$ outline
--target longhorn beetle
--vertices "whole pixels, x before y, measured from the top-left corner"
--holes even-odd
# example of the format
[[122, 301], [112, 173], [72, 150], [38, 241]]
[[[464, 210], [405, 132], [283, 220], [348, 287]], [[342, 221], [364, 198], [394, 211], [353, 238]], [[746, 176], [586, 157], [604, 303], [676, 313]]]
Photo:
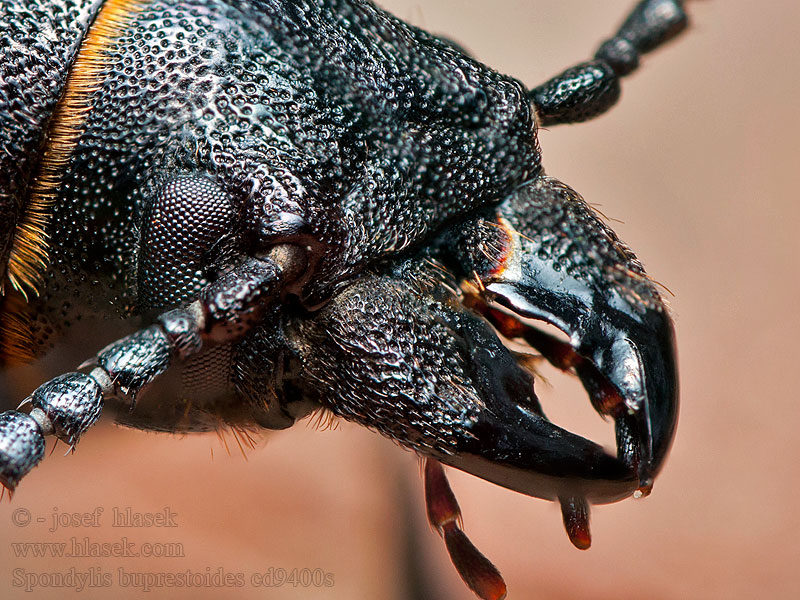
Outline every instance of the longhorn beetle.
[[[659, 292], [632, 252], [573, 189], [544, 173], [536, 128], [589, 120], [610, 108], [620, 96], [620, 79], [635, 70], [641, 56], [683, 31], [688, 22], [680, 0], [643, 0], [591, 59], [532, 89], [481, 64], [450, 42], [403, 23], [365, 0], [6, 0], [0, 5], [0, 365], [39, 361], [58, 340], [72, 336], [90, 348], [100, 319], [120, 336], [72, 373], [57, 375], [34, 390], [19, 409], [0, 413], [0, 480], [10, 492], [42, 458], [48, 434], [73, 447], [107, 406], [125, 426], [174, 432], [210, 431], [222, 427], [282, 429], [321, 408], [379, 431], [425, 458], [425, 493], [430, 521], [443, 537], [457, 571], [479, 598], [502, 598], [506, 588], [497, 570], [468, 540], [459, 525], [460, 511], [440, 465], [452, 466], [518, 492], [560, 503], [568, 536], [579, 549], [589, 547], [589, 505], [649, 493], [668, 452], [677, 423], [678, 393], [673, 328]], [[548, 421], [541, 409], [525, 357], [508, 349], [497, 334], [524, 342], [557, 367], [578, 374], [596, 411], [615, 420], [617, 455]], [[528, 319], [544, 320], [567, 333], [567, 342], [537, 329]]]

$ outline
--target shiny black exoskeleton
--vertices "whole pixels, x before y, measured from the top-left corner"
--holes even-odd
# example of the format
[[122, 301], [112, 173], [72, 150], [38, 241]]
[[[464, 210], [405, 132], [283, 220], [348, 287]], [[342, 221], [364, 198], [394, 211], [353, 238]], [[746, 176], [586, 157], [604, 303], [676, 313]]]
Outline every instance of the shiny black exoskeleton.
[[[578, 65], [532, 90], [466, 56], [456, 45], [405, 24], [362, 0], [11, 0], [0, 7], [0, 362], [6, 388], [25, 363], [52, 370], [52, 379], [31, 393], [29, 411], [0, 413], [0, 481], [11, 490], [43, 458], [45, 434], [74, 445], [109, 404], [123, 425], [168, 431], [208, 431], [222, 426], [284, 428], [321, 407], [375, 429], [426, 457], [426, 492], [430, 520], [446, 539], [455, 566], [480, 597], [499, 598], [506, 592], [498, 573], [466, 539], [458, 526], [458, 508], [438, 463], [450, 465], [525, 494], [560, 501], [568, 534], [577, 547], [589, 547], [588, 505], [648, 493], [670, 447], [677, 418], [677, 381], [672, 324], [660, 296], [634, 255], [573, 190], [543, 172], [536, 126], [583, 121], [606, 111], [619, 98], [619, 79], [637, 68], [639, 57], [680, 32], [687, 23], [680, 0], [644, 0], [590, 62]], [[617, 456], [545, 419], [523, 358], [507, 349], [496, 333], [525, 341], [557, 367], [578, 373], [596, 409], [616, 421]], [[77, 372], [61, 375], [58, 360], [40, 358], [71, 343], [100, 352]], [[516, 317], [546, 320], [570, 336], [567, 344]]]

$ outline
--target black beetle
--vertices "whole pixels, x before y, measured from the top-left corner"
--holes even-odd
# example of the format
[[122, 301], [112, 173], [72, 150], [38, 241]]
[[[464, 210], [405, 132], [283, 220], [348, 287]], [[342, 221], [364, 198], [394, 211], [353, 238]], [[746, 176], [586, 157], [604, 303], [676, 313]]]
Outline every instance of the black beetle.
[[[536, 127], [583, 121], [605, 112], [620, 96], [620, 78], [637, 68], [639, 57], [683, 31], [688, 22], [680, 0], [643, 0], [591, 61], [577, 65], [531, 90], [475, 61], [452, 42], [421, 31], [360, 0], [11, 0], [0, 7], [0, 274], [0, 365], [40, 360], [57, 341], [115, 339], [75, 372], [56, 376], [31, 393], [28, 412], [0, 413], [0, 480], [11, 492], [44, 455], [44, 436], [53, 434], [73, 447], [107, 405], [125, 426], [174, 432], [207, 431], [224, 426], [281, 429], [321, 408], [375, 429], [425, 457], [425, 486], [429, 520], [444, 537], [455, 567], [481, 599], [505, 596], [503, 579], [459, 529], [459, 509], [440, 466], [442, 462], [522, 493], [560, 502], [569, 538], [580, 548], [589, 547], [588, 506], [648, 493], [671, 445], [677, 419], [678, 389], [672, 324], [659, 293], [632, 252], [572, 189], [543, 172]], [[524, 357], [507, 349], [497, 334], [524, 341], [554, 365], [579, 375], [596, 410], [616, 420], [617, 456], [545, 419]], [[541, 331], [523, 317], [546, 321], [566, 332], [568, 343]]]

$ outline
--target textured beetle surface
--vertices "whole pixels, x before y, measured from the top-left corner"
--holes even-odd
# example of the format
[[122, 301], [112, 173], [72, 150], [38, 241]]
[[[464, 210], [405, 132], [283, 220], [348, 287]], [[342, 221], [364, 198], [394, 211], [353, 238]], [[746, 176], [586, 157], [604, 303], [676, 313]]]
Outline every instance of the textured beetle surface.
[[[475, 61], [453, 44], [402, 23], [369, 3], [356, 0], [71, 0], [48, 1], [9, 0], [0, 9], [0, 352], [5, 377], [20, 363], [36, 363], [70, 342], [97, 354], [73, 373], [54, 373], [19, 410], [0, 414], [0, 481], [11, 490], [42, 459], [45, 435], [53, 434], [72, 446], [107, 407], [123, 425], [174, 432], [207, 431], [224, 427], [281, 429], [320, 408], [375, 429], [425, 457], [427, 511], [465, 582], [483, 599], [504, 596], [502, 578], [459, 530], [459, 511], [440, 462], [528, 495], [560, 501], [568, 534], [577, 547], [589, 547], [588, 506], [648, 493], [669, 449], [677, 419], [677, 382], [672, 325], [657, 289], [635, 257], [574, 190], [543, 172], [536, 127], [583, 121], [610, 109], [620, 95], [620, 78], [637, 68], [640, 55], [670, 39], [687, 25], [679, 0], [644, 0], [593, 58], [532, 89]], [[580, 376], [595, 409], [616, 421], [617, 455], [546, 420], [535, 394], [530, 356], [509, 350], [498, 335], [523, 342], [558, 367]], [[567, 333], [568, 342], [538, 330], [529, 319], [547, 321]]]

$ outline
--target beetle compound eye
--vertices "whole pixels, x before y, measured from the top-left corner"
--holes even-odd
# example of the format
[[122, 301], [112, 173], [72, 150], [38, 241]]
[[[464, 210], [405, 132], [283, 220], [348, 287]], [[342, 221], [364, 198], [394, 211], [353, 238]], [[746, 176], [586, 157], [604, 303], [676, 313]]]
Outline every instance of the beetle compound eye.
[[142, 241], [138, 262], [139, 302], [142, 308], [159, 308], [170, 306], [196, 296], [207, 282], [204, 275], [211, 249], [231, 233], [234, 213], [227, 194], [219, 184], [207, 176], [195, 175], [182, 175], [170, 179], [161, 185], [147, 200], [143, 216]]

